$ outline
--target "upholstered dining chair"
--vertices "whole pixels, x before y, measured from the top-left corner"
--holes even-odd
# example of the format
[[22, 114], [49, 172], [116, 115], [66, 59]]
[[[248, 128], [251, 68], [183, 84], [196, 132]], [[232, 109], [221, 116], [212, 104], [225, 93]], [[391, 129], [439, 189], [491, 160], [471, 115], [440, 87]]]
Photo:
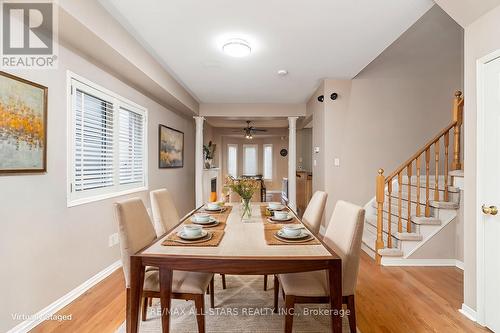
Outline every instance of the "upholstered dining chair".
[[307, 225], [307, 226], [315, 235], [319, 234], [320, 227], [328, 195], [325, 191], [316, 191], [313, 195], [306, 208], [302, 217], [302, 222]]
[[[137, 198], [134, 198], [123, 201], [114, 203], [115, 219], [119, 227], [119, 235], [122, 261], [126, 284], [127, 294], [130, 292], [130, 257], [149, 244], [156, 239], [156, 234], [146, 209], [141, 199]], [[214, 293], [213, 284], [213, 274], [209, 273], [188, 272], [180, 271], [173, 271], [172, 288], [172, 298], [188, 300], [193, 300], [196, 308], [198, 328], [199, 332], [205, 332], [204, 303], [204, 294], [210, 284], [211, 298], [211, 307], [213, 307], [213, 297]], [[146, 320], [148, 303], [148, 298], [160, 298], [159, 285], [159, 270], [146, 267], [142, 298], [142, 320]]]
[[[155, 231], [157, 236], [160, 237], [165, 233], [170, 230], [178, 224], [180, 220], [179, 215], [171, 194], [166, 188], [155, 190], [150, 192], [150, 197]], [[226, 282], [225, 275], [221, 273], [222, 283], [223, 289], [226, 289]]]
[[[343, 303], [347, 304], [349, 324], [351, 333], [356, 332], [355, 297], [355, 291], [357, 279], [365, 210], [360, 207], [344, 201], [338, 201], [336, 205], [323, 239], [324, 243], [338, 254], [342, 260], [342, 289]], [[329, 303], [329, 293], [327, 273], [325, 270], [311, 272], [283, 274], [275, 275], [274, 286], [274, 301], [275, 313], [277, 310], [279, 285], [281, 284], [285, 300], [286, 313], [285, 318], [285, 331], [292, 331], [293, 315], [291, 311], [296, 303]]]
[[[302, 221], [315, 235], [319, 235], [319, 232], [324, 210], [327, 200], [328, 194], [323, 191], [316, 191], [313, 195], [306, 208], [302, 217]], [[268, 290], [267, 289], [268, 276], [264, 274], [264, 291]]]

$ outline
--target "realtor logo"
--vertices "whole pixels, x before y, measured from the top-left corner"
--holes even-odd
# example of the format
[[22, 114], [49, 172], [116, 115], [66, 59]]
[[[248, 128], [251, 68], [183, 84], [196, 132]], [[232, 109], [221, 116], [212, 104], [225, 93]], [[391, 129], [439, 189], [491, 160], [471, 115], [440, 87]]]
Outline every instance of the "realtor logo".
[[34, 68], [39, 69], [56, 68], [57, 61], [55, 36], [57, 37], [55, 7], [53, 3], [45, 1], [39, 2], [2, 1], [2, 35], [2, 56], [1, 63], [3, 68]]

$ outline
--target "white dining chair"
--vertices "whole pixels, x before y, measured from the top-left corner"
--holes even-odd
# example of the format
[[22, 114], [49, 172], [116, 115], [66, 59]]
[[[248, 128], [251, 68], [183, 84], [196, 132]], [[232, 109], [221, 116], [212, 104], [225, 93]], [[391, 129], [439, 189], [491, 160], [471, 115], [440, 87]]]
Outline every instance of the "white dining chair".
[[319, 234], [320, 227], [326, 204], [328, 195], [325, 191], [316, 191], [313, 195], [306, 208], [302, 217], [302, 221], [315, 235]]
[[[156, 238], [156, 234], [146, 209], [141, 199], [137, 198], [134, 198], [123, 201], [114, 203], [115, 219], [119, 228], [119, 235], [122, 261], [126, 284], [127, 292], [128, 296], [130, 292], [130, 257], [149, 244], [153, 242]], [[177, 299], [194, 300], [197, 313], [198, 332], [205, 332], [204, 303], [204, 294], [210, 284], [211, 298], [211, 307], [213, 307], [213, 297], [214, 293], [213, 284], [213, 274], [209, 273], [188, 272], [182, 271], [173, 271], [172, 284], [172, 298]], [[156, 269], [151, 269], [147, 267], [145, 273], [142, 298], [142, 320], [146, 320], [147, 315], [148, 301], [149, 298], [160, 298], [159, 277], [159, 271]]]
[[[356, 332], [355, 297], [355, 292], [358, 272], [365, 211], [359, 206], [343, 201], [338, 201], [323, 239], [324, 243], [342, 258], [342, 293], [343, 303], [347, 304], [350, 332]], [[281, 284], [285, 300], [286, 313], [285, 318], [285, 331], [291, 331], [293, 323], [293, 310], [295, 303], [329, 303], [329, 291], [327, 274], [325, 270], [311, 272], [280, 274], [274, 277], [274, 301], [275, 313], [277, 310], [279, 285]]]
[[[159, 237], [163, 235], [174, 227], [178, 224], [180, 220], [179, 215], [172, 196], [168, 190], [164, 188], [156, 190], [150, 192], [150, 198], [155, 231], [157, 236]], [[223, 289], [226, 289], [226, 281], [225, 274], [221, 274], [222, 284]]]
[[[327, 200], [328, 194], [323, 191], [316, 191], [309, 202], [304, 213], [302, 217], [302, 221], [315, 235], [319, 235], [319, 232], [323, 215]], [[268, 279], [268, 275], [264, 275], [264, 291], [268, 290], [267, 289]]]
[[163, 235], [174, 227], [179, 223], [180, 219], [177, 209], [175, 205], [172, 197], [169, 191], [165, 188], [156, 190], [150, 192], [150, 197], [153, 219], [155, 231], [157, 236], [159, 237]]

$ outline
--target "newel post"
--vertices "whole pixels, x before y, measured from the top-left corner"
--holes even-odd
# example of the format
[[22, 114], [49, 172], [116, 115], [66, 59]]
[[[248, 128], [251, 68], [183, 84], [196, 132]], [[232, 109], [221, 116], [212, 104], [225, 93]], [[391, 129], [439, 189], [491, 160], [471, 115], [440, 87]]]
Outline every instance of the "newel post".
[[378, 173], [376, 180], [376, 190], [377, 212], [377, 229], [376, 252], [376, 261], [379, 265], [381, 261], [381, 257], [379, 253], [379, 249], [384, 249], [383, 232], [383, 206], [385, 197], [384, 193], [385, 187], [385, 178], [383, 174], [384, 170], [379, 168]]
[[461, 128], [463, 121], [463, 104], [464, 100], [462, 96], [462, 91], [456, 91], [453, 106], [453, 122], [455, 122], [454, 131], [454, 142], [453, 149], [454, 147], [452, 166], [452, 170], [458, 170], [462, 168], [462, 164], [460, 160], [460, 153], [461, 149], [460, 145], [461, 137]]

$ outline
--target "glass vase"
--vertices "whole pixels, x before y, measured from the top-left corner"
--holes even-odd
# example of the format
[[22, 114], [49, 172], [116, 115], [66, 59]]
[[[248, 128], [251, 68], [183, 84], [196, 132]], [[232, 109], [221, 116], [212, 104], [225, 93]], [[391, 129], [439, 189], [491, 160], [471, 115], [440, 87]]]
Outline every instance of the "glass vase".
[[250, 203], [250, 198], [246, 199], [242, 198], [241, 209], [241, 218], [244, 219], [250, 219], [252, 215], [252, 211]]

